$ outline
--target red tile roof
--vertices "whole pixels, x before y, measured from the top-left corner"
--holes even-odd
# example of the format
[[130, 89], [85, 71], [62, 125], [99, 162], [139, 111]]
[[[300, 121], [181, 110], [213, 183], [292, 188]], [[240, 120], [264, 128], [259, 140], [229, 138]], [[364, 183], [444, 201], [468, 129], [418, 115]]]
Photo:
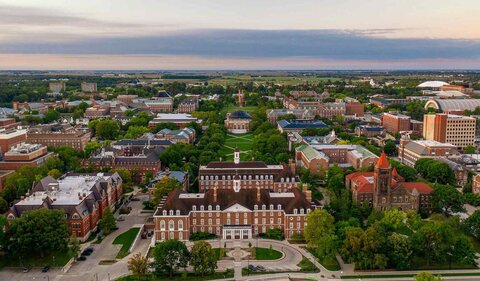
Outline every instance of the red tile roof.
[[387, 169], [391, 166], [390, 165], [387, 158], [387, 157], [383, 150], [381, 154], [381, 155], [378, 160], [375, 166], [376, 168]]

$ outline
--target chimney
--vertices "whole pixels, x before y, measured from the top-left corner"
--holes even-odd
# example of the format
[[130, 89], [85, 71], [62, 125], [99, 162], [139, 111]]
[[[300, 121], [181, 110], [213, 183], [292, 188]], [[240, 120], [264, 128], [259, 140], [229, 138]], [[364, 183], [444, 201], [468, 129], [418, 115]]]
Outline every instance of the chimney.
[[260, 191], [260, 187], [261, 186], [257, 185], [257, 189], [256, 196], [257, 201], [260, 202], [261, 200]]
[[214, 193], [213, 192], [214, 202], [217, 202], [217, 187], [214, 187], [213, 191]]
[[309, 190], [308, 189], [305, 193], [306, 199], [310, 204], [312, 201], [312, 192]]

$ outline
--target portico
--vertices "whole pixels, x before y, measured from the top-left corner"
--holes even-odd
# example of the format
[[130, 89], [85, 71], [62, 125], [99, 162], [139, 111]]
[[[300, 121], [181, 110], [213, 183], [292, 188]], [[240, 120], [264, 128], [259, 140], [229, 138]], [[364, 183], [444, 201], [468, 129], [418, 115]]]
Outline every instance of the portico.
[[252, 229], [250, 225], [224, 225], [223, 228], [223, 234], [222, 239], [241, 239], [239, 240], [246, 239], [251, 239], [252, 237]]

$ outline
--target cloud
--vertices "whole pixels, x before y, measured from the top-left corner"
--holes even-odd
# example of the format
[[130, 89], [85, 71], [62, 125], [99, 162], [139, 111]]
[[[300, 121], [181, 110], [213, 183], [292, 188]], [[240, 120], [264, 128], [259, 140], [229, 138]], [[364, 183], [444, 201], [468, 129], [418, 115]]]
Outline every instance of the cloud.
[[404, 60], [427, 59], [480, 59], [480, 40], [384, 38], [371, 35], [390, 31], [386, 30], [353, 31], [349, 30], [253, 30], [231, 29], [202, 29], [200, 30], [190, 30], [154, 36], [138, 36], [99, 38], [79, 38], [75, 41], [59, 42], [43, 42], [37, 38], [28, 43], [0, 43], [0, 53], [71, 54], [88, 54], [123, 55], [141, 54], [146, 55], [171, 55], [233, 58], [265, 58], [304, 57], [343, 60]]

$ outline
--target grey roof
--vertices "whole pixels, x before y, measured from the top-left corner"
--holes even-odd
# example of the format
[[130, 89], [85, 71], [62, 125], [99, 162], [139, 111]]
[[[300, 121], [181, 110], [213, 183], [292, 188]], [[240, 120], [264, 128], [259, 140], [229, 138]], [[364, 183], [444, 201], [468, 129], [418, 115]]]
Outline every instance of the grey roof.
[[252, 118], [247, 112], [239, 110], [233, 112], [227, 117], [230, 119], [252, 119]]
[[292, 119], [288, 120], [281, 120], [276, 123], [282, 128], [285, 129], [298, 129], [317, 128], [326, 128], [330, 127], [326, 125], [323, 121], [315, 119]]
[[475, 108], [480, 106], [480, 99], [432, 99], [427, 102], [425, 106], [426, 109], [430, 107], [437, 108], [444, 112], [446, 111], [463, 110], [472, 110], [472, 112]]

